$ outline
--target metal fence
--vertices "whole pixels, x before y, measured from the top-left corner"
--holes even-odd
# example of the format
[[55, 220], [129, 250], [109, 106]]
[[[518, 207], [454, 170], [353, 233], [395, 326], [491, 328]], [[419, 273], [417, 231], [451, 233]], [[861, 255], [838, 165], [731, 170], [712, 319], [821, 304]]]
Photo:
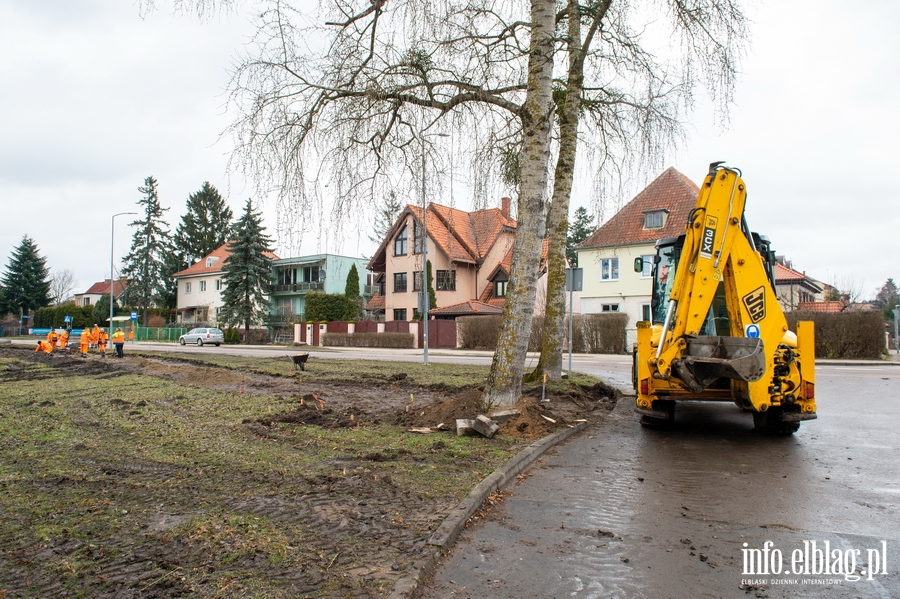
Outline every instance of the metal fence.
[[167, 327], [149, 327], [137, 326], [135, 329], [135, 341], [164, 341], [177, 342], [180, 336], [187, 332], [187, 328]]

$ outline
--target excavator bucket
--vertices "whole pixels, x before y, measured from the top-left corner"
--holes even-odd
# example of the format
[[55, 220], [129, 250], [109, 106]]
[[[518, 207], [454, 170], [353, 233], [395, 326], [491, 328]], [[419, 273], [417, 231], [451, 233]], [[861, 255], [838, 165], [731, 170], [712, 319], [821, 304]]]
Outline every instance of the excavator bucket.
[[690, 338], [687, 342], [687, 351], [677, 365], [673, 363], [673, 367], [693, 391], [700, 392], [716, 379], [723, 378], [752, 382], [759, 380], [765, 372], [766, 364], [762, 340], [758, 338], [706, 336]]

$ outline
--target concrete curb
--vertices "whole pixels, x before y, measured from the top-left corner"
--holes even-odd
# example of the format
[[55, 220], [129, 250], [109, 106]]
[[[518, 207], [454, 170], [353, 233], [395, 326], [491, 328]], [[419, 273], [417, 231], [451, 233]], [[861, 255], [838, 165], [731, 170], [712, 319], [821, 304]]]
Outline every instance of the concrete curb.
[[491, 493], [507, 484], [554, 445], [587, 428], [588, 423], [579, 423], [573, 427], [564, 429], [543, 438], [531, 444], [514, 456], [482, 481], [456, 506], [429, 539], [427, 543], [426, 555], [415, 561], [405, 577], [398, 579], [388, 599], [408, 599], [412, 598], [423, 580], [432, 572], [446, 551], [450, 549], [471, 517]]

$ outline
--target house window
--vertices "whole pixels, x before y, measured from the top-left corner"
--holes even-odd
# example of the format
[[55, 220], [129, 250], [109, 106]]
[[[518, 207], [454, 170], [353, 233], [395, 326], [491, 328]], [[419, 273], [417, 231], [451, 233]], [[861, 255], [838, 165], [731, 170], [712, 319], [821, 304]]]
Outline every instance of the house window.
[[185, 285], [185, 293], [191, 293], [191, 284], [190, 282], [186, 282]]
[[278, 298], [277, 303], [276, 310], [278, 315], [284, 316], [293, 315], [293, 298]]
[[319, 282], [319, 273], [320, 269], [319, 266], [310, 266], [302, 268], [302, 282], [306, 283]]
[[215, 290], [217, 291], [221, 291], [222, 289], [222, 283], [221, 279], [216, 279], [215, 282]]
[[83, 306], [87, 306], [90, 305], [90, 299], [89, 297], [85, 297], [84, 299], [83, 297]]
[[436, 274], [436, 290], [452, 291], [456, 290], [456, 270], [438, 270]]
[[211, 268], [218, 260], [218, 258], [212, 257], [208, 257], [206, 260], [206, 266], [207, 268]]
[[619, 310], [619, 304], [602, 304], [602, 311], [605, 312], [618, 312]]
[[415, 271], [413, 281], [413, 291], [423, 291], [423, 271]]
[[407, 228], [405, 225], [395, 239], [394, 248], [394, 256], [407, 255]]
[[612, 258], [605, 258], [601, 260], [601, 270], [600, 277], [601, 281], [607, 281], [618, 280], [618, 257]]
[[205, 281], [200, 281], [199, 284], [199, 291], [201, 292], [205, 292], [206, 290], [207, 282]]
[[423, 252], [423, 238], [422, 231], [419, 226], [417, 222], [413, 222], [414, 248], [414, 253], [419, 254]]
[[406, 271], [401, 273], [394, 273], [394, 292], [407, 292], [407, 275]]
[[643, 269], [641, 273], [641, 278], [649, 278], [653, 276], [653, 269], [655, 256], [651, 255], [643, 255], [642, 257]]
[[665, 226], [667, 210], [655, 210], [653, 211], [648, 211], [644, 213], [644, 229], [660, 229]]
[[281, 285], [290, 285], [296, 283], [296, 269], [292, 268], [286, 268], [284, 269], [278, 269], [276, 272], [276, 284]]
[[507, 286], [508, 281], [504, 280], [503, 281], [497, 280], [494, 283], [493, 296], [496, 298], [506, 298]]
[[393, 309], [394, 316], [393, 320], [398, 321], [405, 321], [406, 319], [407, 309]]
[[651, 321], [651, 304], [641, 304], [642, 316], [642, 320], [649, 322]]

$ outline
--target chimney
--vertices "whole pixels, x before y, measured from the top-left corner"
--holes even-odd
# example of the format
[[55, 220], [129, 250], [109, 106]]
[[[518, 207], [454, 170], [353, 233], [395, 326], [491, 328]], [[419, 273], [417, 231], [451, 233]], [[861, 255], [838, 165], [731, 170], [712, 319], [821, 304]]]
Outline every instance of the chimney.
[[511, 199], [508, 197], [501, 197], [501, 213], [504, 217], [509, 218], [510, 216], [510, 203]]

